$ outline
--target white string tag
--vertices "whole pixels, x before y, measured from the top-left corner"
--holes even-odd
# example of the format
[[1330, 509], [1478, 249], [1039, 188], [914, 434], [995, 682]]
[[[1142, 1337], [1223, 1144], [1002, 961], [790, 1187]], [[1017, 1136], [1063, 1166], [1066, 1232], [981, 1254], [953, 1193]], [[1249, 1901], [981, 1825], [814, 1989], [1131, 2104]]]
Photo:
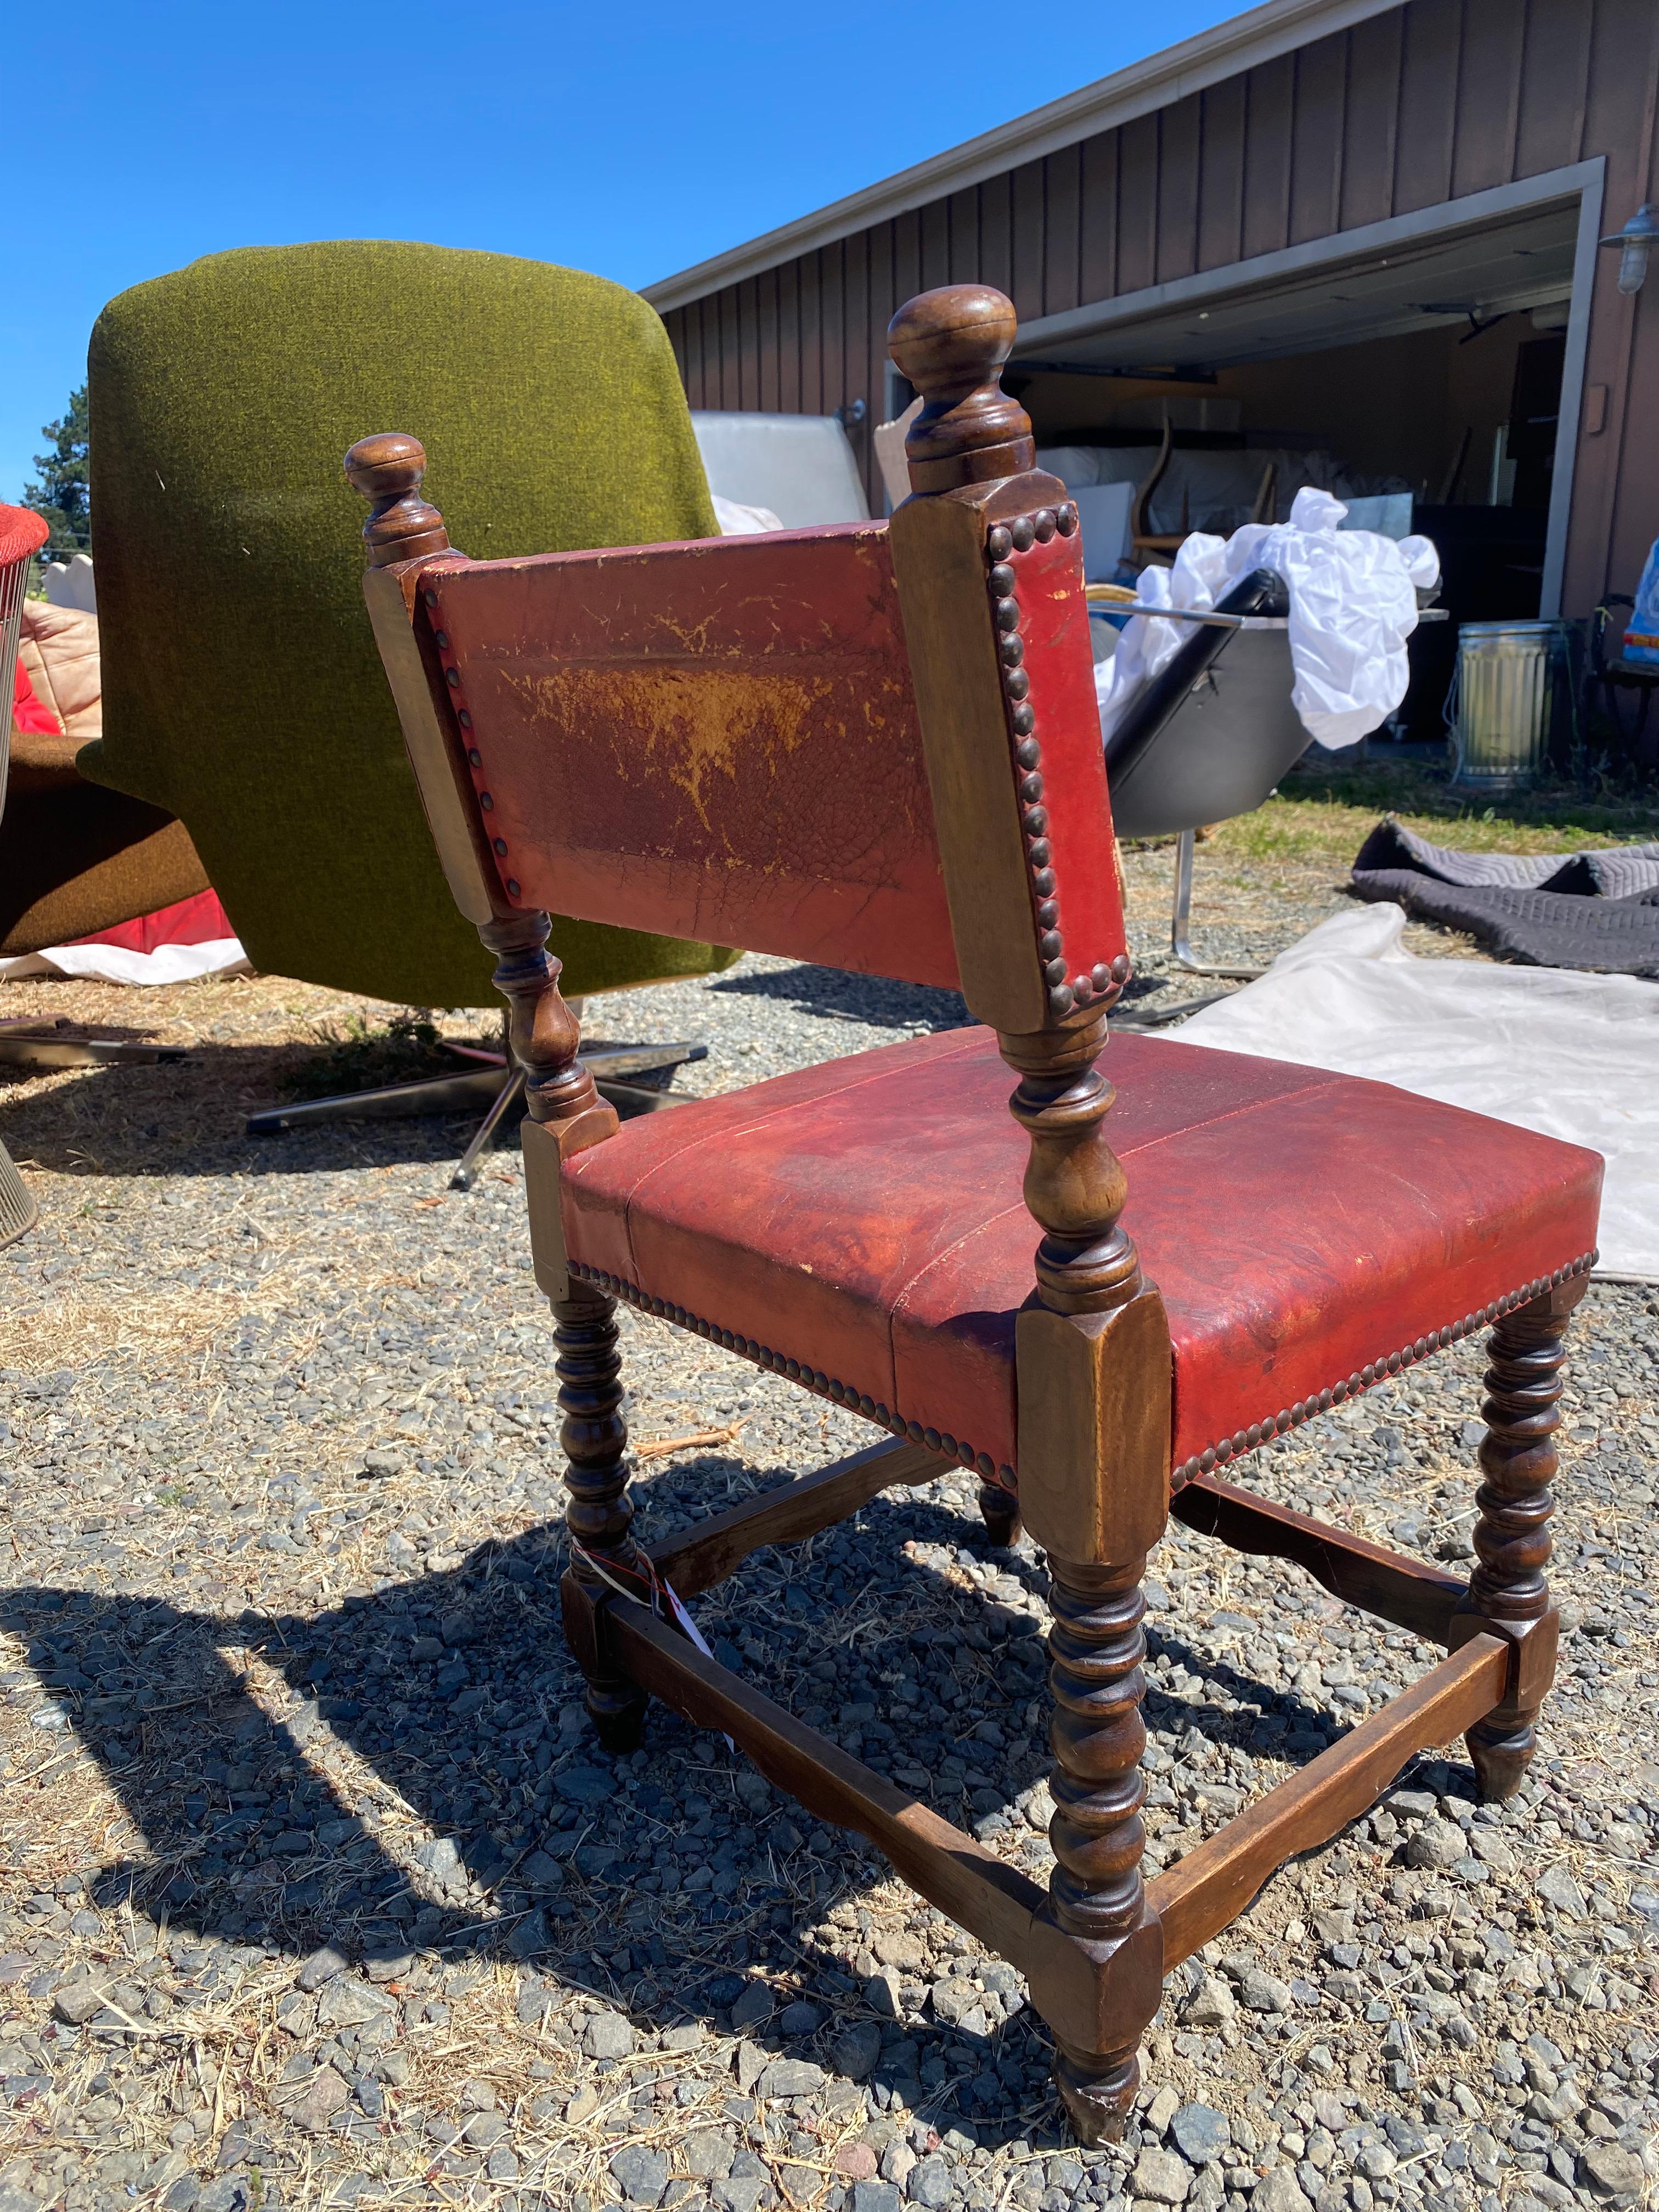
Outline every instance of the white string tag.
[[[691, 1615], [665, 1577], [657, 1577], [656, 1580], [667, 1601], [674, 1623], [698, 1651], [715, 1663], [714, 1656]], [[735, 1753], [737, 1747], [730, 1735], [724, 1735], [728, 1748]]]

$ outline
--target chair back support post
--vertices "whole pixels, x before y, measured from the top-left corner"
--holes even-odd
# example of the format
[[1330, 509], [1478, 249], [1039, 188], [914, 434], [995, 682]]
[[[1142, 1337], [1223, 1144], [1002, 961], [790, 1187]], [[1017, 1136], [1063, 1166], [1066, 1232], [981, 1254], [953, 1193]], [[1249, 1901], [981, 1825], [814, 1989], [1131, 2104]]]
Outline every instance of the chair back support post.
[[[1171, 1352], [1166, 1316], [1121, 1220], [1127, 1181], [1103, 1126], [1115, 1092], [1097, 1066], [1127, 958], [1103, 973], [1074, 972], [1066, 956], [1072, 867], [1114, 870], [1105, 808], [1088, 825], [1099, 840], [1079, 854], [1061, 813], [1078, 781], [1045, 774], [1048, 754], [1084, 739], [1100, 760], [1091, 678], [1083, 694], [1062, 688], [1066, 671], [1035, 647], [1057, 597], [1085, 606], [1076, 514], [1060, 481], [1036, 469], [1030, 421], [999, 386], [1016, 330], [1012, 304], [989, 288], [960, 285], [922, 295], [902, 308], [889, 330], [890, 353], [925, 401], [906, 441], [913, 494], [891, 519], [892, 549], [963, 986], [971, 1008], [996, 1028], [1000, 1054], [1019, 1079], [1010, 1108], [1030, 1141], [1024, 1196], [1041, 1234], [1034, 1258], [1037, 1298], [1017, 1322], [1019, 1511], [1050, 1556], [1054, 1871], [1049, 1912], [1094, 1963], [1099, 2007], [1092, 2034], [1061, 2037], [1060, 2087], [1087, 2140], [1121, 2129], [1136, 2093], [1139, 2035], [1158, 1999], [1163, 1935], [1142, 1888], [1144, 1564], [1168, 1516]], [[1060, 538], [1073, 540], [1066, 572], [1028, 568], [1031, 555]], [[1089, 658], [1075, 630], [1060, 645]]]
[[[495, 960], [493, 982], [507, 1001], [509, 1046], [526, 1075], [525, 1164], [538, 1281], [553, 1304], [556, 1347], [574, 1571], [590, 1600], [600, 1600], [618, 1576], [639, 1584], [648, 1580], [633, 1536], [615, 1300], [570, 1278], [559, 1215], [558, 1173], [561, 1159], [612, 1134], [619, 1125], [615, 1109], [600, 1101], [591, 1073], [580, 1060], [580, 1024], [558, 988], [562, 963], [546, 949], [551, 922], [547, 911], [513, 906], [503, 896], [478, 817], [465, 757], [466, 732], [454, 717], [426, 626], [416, 620], [417, 594], [435, 609], [431, 573], [457, 560], [439, 512], [419, 495], [426, 455], [415, 438], [394, 432], [358, 441], [344, 458], [347, 479], [372, 505], [363, 535], [368, 562], [364, 592], [425, 809], [453, 893]], [[643, 1698], [591, 1653], [586, 1705], [603, 1738], [618, 1747], [633, 1735]]]
[[[922, 295], [899, 311], [888, 333], [891, 357], [924, 399], [906, 442], [914, 493], [891, 519], [893, 558], [963, 988], [971, 1010], [997, 1030], [1001, 1055], [1020, 1079], [1011, 1108], [1032, 1143], [1024, 1195], [1042, 1233], [1035, 1260], [1038, 1297], [1048, 1312], [1073, 1319], [1110, 1314], [1146, 1291], [1133, 1242], [1120, 1224], [1126, 1181], [1102, 1126], [1115, 1093], [1096, 1064], [1107, 1039], [1107, 1013], [1129, 974], [1127, 956], [1073, 975], [1068, 956], [1074, 872], [1112, 876], [1109, 816], [1087, 820], [1079, 785], [1055, 779], [1048, 758], [1081, 738], [1099, 764], [1092, 689], [1060, 690], [1066, 648], [1087, 659], [1084, 586], [1075, 512], [1060, 480], [1036, 469], [1030, 419], [999, 384], [1017, 327], [1011, 303], [991, 288], [963, 284]], [[1074, 626], [1038, 650], [1050, 607], [1070, 598]], [[1027, 570], [1034, 552], [1069, 539], [1070, 562]], [[1083, 849], [1065, 816], [1070, 802], [1085, 816]]]
[[439, 668], [424, 650], [425, 631], [415, 620], [418, 593], [436, 606], [432, 570], [465, 559], [451, 547], [441, 514], [420, 495], [426, 454], [414, 437], [392, 432], [359, 441], [345, 457], [347, 479], [372, 505], [363, 534], [368, 562], [364, 594], [392, 686], [411, 763], [451, 890], [497, 962], [494, 981], [508, 1002], [511, 1046], [526, 1076], [526, 1109], [536, 1122], [570, 1122], [598, 1108], [609, 1129], [617, 1126], [613, 1109], [600, 1108], [592, 1077], [578, 1060], [580, 1026], [557, 990], [561, 963], [545, 950], [551, 920], [543, 910], [514, 907], [503, 897], [485, 841], [465, 760], [465, 732], [456, 726]]

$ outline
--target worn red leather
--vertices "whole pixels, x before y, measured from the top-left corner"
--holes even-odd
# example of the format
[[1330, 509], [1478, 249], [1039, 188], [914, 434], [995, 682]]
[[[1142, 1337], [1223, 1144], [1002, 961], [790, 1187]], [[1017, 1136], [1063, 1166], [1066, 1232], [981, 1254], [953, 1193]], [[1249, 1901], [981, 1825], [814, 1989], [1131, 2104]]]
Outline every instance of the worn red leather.
[[683, 544], [444, 566], [429, 573], [437, 608], [425, 608], [471, 758], [483, 829], [512, 902], [590, 920], [954, 988], [958, 980], [916, 710], [884, 524], [862, 524]]
[[[1006, 1110], [1012, 1081], [988, 1030], [971, 1028], [860, 1054], [637, 1121], [565, 1164], [562, 1207], [571, 1259], [826, 1374], [891, 1412], [1018, 1468], [1014, 1317], [1031, 1298], [1036, 1230], [1020, 1197], [1028, 1143]], [[1125, 1221], [1168, 1307], [1174, 1345], [1174, 1462], [1182, 1463], [1588, 1255], [1595, 1246], [1601, 1170], [1599, 1155], [1374, 1083], [1159, 1039], [1117, 1035], [1102, 1061], [1119, 1095], [1104, 1127], [1128, 1174]]]
[[[434, 567], [417, 615], [429, 627], [501, 888], [514, 904], [936, 985], [958, 982], [917, 711], [885, 525], [861, 524], [700, 543]], [[1024, 666], [1042, 757], [1040, 778], [1006, 758], [1008, 786], [1041, 789], [1066, 961], [1085, 976], [1119, 958], [1125, 945], [1092, 678], [1079, 540], [1051, 532], [1012, 555]], [[1041, 933], [1035, 888], [1006, 927]]]
[[1127, 949], [1116, 871], [1111, 861], [1114, 837], [1094, 678], [1080, 532], [1056, 533], [1008, 554], [1019, 612], [1019, 629], [1039, 754], [1045, 839], [1050, 848], [1060, 931], [1069, 977], [1091, 976], [1098, 965], [1109, 966]]

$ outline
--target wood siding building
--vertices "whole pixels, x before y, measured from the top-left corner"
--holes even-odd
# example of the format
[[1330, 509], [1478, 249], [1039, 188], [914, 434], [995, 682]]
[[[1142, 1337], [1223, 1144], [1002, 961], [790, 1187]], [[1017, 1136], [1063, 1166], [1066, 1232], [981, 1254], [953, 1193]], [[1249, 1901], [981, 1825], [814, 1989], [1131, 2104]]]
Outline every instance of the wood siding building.
[[853, 434], [877, 513], [882, 509], [869, 433], [891, 402], [884, 335], [890, 314], [910, 295], [949, 281], [983, 279], [1010, 293], [1022, 318], [1021, 351], [1135, 358], [1134, 331], [1197, 313], [1200, 297], [1249, 317], [1253, 301], [1320, 285], [1328, 302], [1340, 274], [1513, 226], [1546, 210], [1572, 216], [1565, 252], [1571, 294], [1544, 600], [1582, 615], [1607, 587], [1631, 591], [1659, 522], [1659, 254], [1649, 288], [1633, 298], [1616, 290], [1617, 256], [1595, 243], [1653, 198], [1659, 8], [1649, 0], [1272, 0], [1231, 23], [647, 291], [671, 333], [693, 407], [826, 413], [866, 403]]

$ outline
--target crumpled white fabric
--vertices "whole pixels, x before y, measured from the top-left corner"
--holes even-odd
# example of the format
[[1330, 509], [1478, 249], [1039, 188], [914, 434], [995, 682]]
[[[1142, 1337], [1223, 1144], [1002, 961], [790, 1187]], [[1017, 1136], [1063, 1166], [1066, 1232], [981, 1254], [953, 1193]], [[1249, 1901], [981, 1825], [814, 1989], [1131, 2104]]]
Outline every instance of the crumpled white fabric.
[[1406, 916], [1398, 905], [1382, 902], [1329, 918], [1279, 957], [1261, 979], [1189, 1018], [1175, 1034], [1180, 1042], [1302, 1064], [1374, 1080], [1598, 1151], [1607, 1162], [1596, 1275], [1617, 1280], [1659, 1281], [1659, 989], [1644, 979], [1409, 954], [1402, 943]]
[[758, 534], [782, 530], [784, 526], [779, 518], [772, 510], [756, 505], [746, 505], [728, 500], [711, 490], [711, 498], [721, 535]]
[[40, 951], [0, 959], [0, 981], [57, 975], [137, 986], [164, 986], [214, 975], [252, 972], [240, 941], [234, 937], [192, 944], [163, 945], [147, 953], [105, 943], [94, 942], [45, 948]]
[[[1405, 642], [1417, 625], [1416, 588], [1431, 586], [1439, 577], [1438, 556], [1431, 541], [1419, 535], [1395, 541], [1369, 532], [1338, 530], [1347, 508], [1330, 495], [1305, 485], [1297, 492], [1288, 524], [1246, 525], [1225, 538], [1194, 532], [1181, 545], [1173, 568], [1149, 568], [1139, 577], [1138, 597], [1146, 603], [1207, 612], [1241, 577], [1257, 567], [1271, 568], [1285, 578], [1289, 592], [1289, 644], [1294, 674], [1292, 703], [1311, 738], [1332, 750], [1353, 744], [1382, 723], [1404, 699], [1409, 678]], [[1137, 616], [1127, 623], [1111, 659], [1096, 665], [1096, 684], [1103, 738], [1110, 736], [1145, 685], [1167, 664], [1191, 629], [1187, 623]]]

